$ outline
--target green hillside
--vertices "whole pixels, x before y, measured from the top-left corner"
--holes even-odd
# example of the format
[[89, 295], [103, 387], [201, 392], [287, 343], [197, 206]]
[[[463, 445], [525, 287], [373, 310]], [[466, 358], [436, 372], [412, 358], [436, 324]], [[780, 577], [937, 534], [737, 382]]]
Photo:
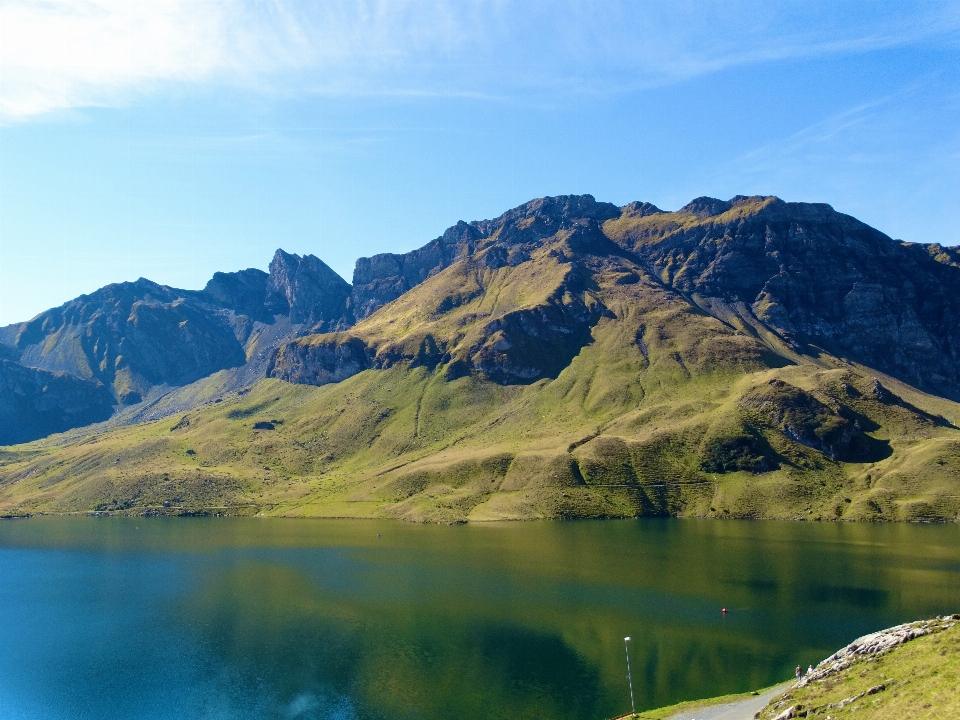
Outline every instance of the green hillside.
[[[892, 718], [913, 719], [959, 717], [960, 713], [960, 629], [956, 622], [958, 616], [918, 622], [900, 628], [919, 636], [880, 652], [862, 647], [837, 663], [822, 662], [810, 679], [777, 698], [757, 716], [762, 720], [772, 720], [778, 717], [808, 717], [855, 718], [865, 720]], [[898, 633], [896, 627], [877, 635], [890, 637]]]
[[[643, 312], [624, 308], [627, 322], [600, 320], [593, 339], [556, 378], [508, 387], [470, 375], [448, 380], [443, 365], [366, 370], [337, 384], [313, 387], [270, 379], [180, 417], [115, 429], [62, 444], [55, 438], [3, 450], [0, 507], [30, 512], [107, 511], [215, 511], [337, 517], [393, 517], [445, 522], [507, 518], [627, 516], [648, 514], [821, 519], [953, 519], [957, 517], [960, 432], [936, 416], [959, 417], [957, 404], [916, 391], [887, 377], [882, 382], [903, 400], [876, 397], [874, 373], [824, 356], [803, 364], [765, 367], [761, 347], [707, 316], [669, 307]], [[762, 407], [798, 404], [800, 419], [826, 435], [845, 418], [828, 411], [840, 405], [860, 423], [868, 457], [848, 463], [790, 437]], [[645, 321], [645, 353], [626, 340]], [[738, 359], [731, 369], [714, 360], [719, 352]]]
[[[725, 273], [737, 283], [750, 275], [752, 222], [779, 223], [787, 205], [776, 199], [746, 199], [714, 209], [667, 213], [629, 206], [602, 226], [588, 217], [559, 228], [539, 216], [512, 216], [486, 240], [347, 330], [298, 338], [281, 345], [270, 362], [270, 378], [219, 396], [217, 374], [177, 392], [213, 398], [181, 415], [125, 427], [102, 426], [0, 450], [0, 509], [5, 513], [68, 512], [256, 513], [327, 517], [393, 517], [426, 522], [539, 518], [665, 515], [826, 520], [957, 520], [960, 516], [960, 405], [861, 364], [857, 352], [895, 368], [923, 352], [919, 329], [901, 354], [869, 342], [890, 323], [852, 290], [838, 306], [849, 314], [832, 323], [861, 333], [821, 344], [798, 330], [814, 310], [808, 295], [776, 297], [774, 281], [754, 282], [764, 290], [752, 306], [716, 290]], [[902, 246], [844, 215], [800, 209], [880, 244], [919, 259], [952, 281], [957, 267]], [[645, 243], [660, 253], [648, 263], [633, 252]], [[684, 232], [700, 238], [681, 262]], [[923, 383], [948, 382], [932, 364]], [[812, 244], [790, 224], [789, 243]], [[537, 221], [551, 226], [532, 237]], [[840, 352], [855, 339], [857, 351]]]
[[762, 698], [756, 698], [766, 704], [753, 716], [759, 720], [789, 720], [802, 717], [832, 719], [884, 720], [894, 718], [920, 720], [959, 717], [960, 711], [960, 629], [956, 624], [960, 616], [954, 615], [899, 626], [859, 639], [818, 665], [814, 673], [805, 676], [801, 682], [790, 682], [767, 690], [682, 703], [645, 712], [622, 715], [621, 719], [659, 720], [702, 713], [708, 717], [723, 712], [748, 716], [758, 705], [750, 701], [757, 696], [772, 696], [768, 703]]

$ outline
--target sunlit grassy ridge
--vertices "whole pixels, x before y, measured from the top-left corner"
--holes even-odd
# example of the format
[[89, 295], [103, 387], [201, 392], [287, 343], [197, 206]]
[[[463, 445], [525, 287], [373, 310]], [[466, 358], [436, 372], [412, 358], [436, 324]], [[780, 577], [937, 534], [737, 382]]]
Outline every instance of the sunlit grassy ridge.
[[[320, 387], [268, 379], [173, 418], [61, 439], [57, 437], [0, 451], [0, 509], [8, 512], [216, 512], [349, 517], [389, 517], [436, 522], [553, 517], [613, 517], [666, 514], [717, 517], [832, 519], [957, 520], [960, 504], [960, 406], [887, 377], [814, 347], [786, 342], [747, 309], [713, 298], [687, 297], [665, 284], [685, 271], [664, 261], [663, 277], [654, 277], [621, 247], [683, 229], [706, 227], [761, 211], [777, 199], [756, 198], [708, 219], [689, 212], [624, 215], [602, 226], [582, 225], [538, 242], [519, 263], [498, 259], [490, 245], [428, 279], [345, 332], [308, 336], [287, 345], [278, 355], [278, 367], [295, 354], [308, 366], [314, 349], [354, 343], [373, 368]], [[203, 397], [213, 377], [196, 383], [197, 397]]]
[[[867, 394], [872, 376], [854, 367], [823, 368], [810, 364], [764, 369], [742, 337], [710, 327], [702, 334], [691, 332], [691, 324], [720, 325], [712, 318], [663, 310], [658, 314], [631, 307], [623, 316], [646, 322], [646, 358], [636, 345], [623, 342], [630, 323], [601, 320], [594, 332], [595, 338], [556, 379], [506, 387], [470, 376], [447, 380], [439, 368], [395, 366], [386, 370], [369, 370], [337, 384], [315, 387], [265, 379], [244, 395], [234, 395], [176, 418], [112, 430], [61, 446], [54, 439], [3, 451], [2, 507], [27, 511], [140, 510], [168, 505], [173, 509], [353, 517], [393, 516], [416, 520], [453, 521], [504, 518], [608, 516], [669, 513], [726, 517], [955, 519], [960, 433], [901, 405], [885, 405]], [[869, 435], [890, 445], [890, 456], [873, 462], [846, 464], [794, 441], [776, 428], [751, 423], [739, 399], [775, 378], [825, 398], [835, 397], [877, 426]], [[757, 435], [779, 461], [779, 468], [756, 474], [749, 471], [707, 472], [709, 453], [719, 439]], [[956, 415], [956, 405], [884, 380], [908, 402], [932, 414]], [[726, 354], [741, 353], [743, 361], [730, 370], [715, 362], [715, 346], [727, 343]], [[842, 386], [859, 389], [860, 397], [846, 396]], [[257, 422], [271, 423], [273, 429], [253, 429]]]
[[960, 629], [954, 621], [915, 623], [933, 628], [933, 633], [909, 641], [884, 653], [856, 659], [852, 665], [832, 676], [789, 691], [775, 700], [758, 715], [763, 720], [769, 720], [785, 712], [790, 707], [795, 708], [794, 717], [805, 711], [807, 717], [829, 716], [838, 719], [852, 717], [869, 720], [884, 718], [952, 718], [960, 716]]
[[[872, 719], [877, 718], [932, 719], [960, 717], [960, 632], [954, 616], [908, 624], [925, 634], [880, 653], [866, 652], [853, 656], [850, 664], [821, 678], [814, 679], [804, 684], [784, 683], [765, 692], [773, 698], [754, 715], [760, 720], [779, 718], [818, 717], [840, 719], [850, 717]], [[685, 702], [639, 713], [619, 716], [623, 718], [637, 717], [643, 720], [664, 720], [698, 711], [707, 714], [729, 704], [746, 701], [766, 691], [764, 690]], [[740, 709], [740, 714], [746, 714], [748, 710]]]

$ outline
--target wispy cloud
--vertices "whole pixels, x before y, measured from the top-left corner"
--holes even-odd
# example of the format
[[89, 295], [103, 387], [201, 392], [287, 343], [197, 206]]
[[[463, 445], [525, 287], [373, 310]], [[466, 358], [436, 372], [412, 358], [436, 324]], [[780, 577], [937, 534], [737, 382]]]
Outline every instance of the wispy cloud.
[[[960, 139], [960, 135], [947, 118], [955, 118], [960, 102], [943, 92], [939, 74], [933, 74], [909, 83], [885, 95], [829, 115], [784, 137], [778, 137], [731, 160], [713, 178], [714, 184], [725, 185], [724, 178], [734, 178], [741, 183], [757, 179], [794, 175], [799, 177], [836, 176], [842, 166], [886, 166], [886, 172], [893, 173], [896, 166], [916, 165], [927, 154], [930, 162], [941, 162]], [[915, 137], [921, 128], [920, 137], [938, 137], [940, 142], [918, 146]]]
[[324, 0], [247, 0], [0, 0], [0, 115], [8, 121], [71, 108], [119, 105], [171, 83], [234, 85], [263, 92], [375, 95], [500, 97], [522, 92], [614, 92], [675, 82], [732, 66], [835, 53], [857, 53], [918, 42], [957, 43], [960, 36], [960, 6], [952, 2], [902, 2], [876, 12], [865, 11], [863, 3], [729, 1], [722, 3], [615, 0]]
[[949, 209], [955, 206], [960, 186], [960, 163], [956, 162], [960, 136], [954, 120], [960, 111], [960, 99], [945, 89], [943, 73], [935, 73], [907, 84], [887, 94], [828, 115], [788, 135], [777, 137], [716, 167], [698, 168], [703, 186], [721, 198], [737, 193], [777, 194], [786, 199], [827, 202], [895, 236], [915, 241], [955, 244], [958, 239], [949, 219]]
[[751, 0], [732, 0], [708, 5], [690, 2], [644, 6], [640, 31], [643, 41], [632, 60], [643, 72], [640, 84], [663, 84], [719, 71], [726, 68], [774, 61], [871, 52], [894, 47], [926, 43], [953, 45], [960, 43], [960, 7], [955, 3], [932, 2], [920, 3], [907, 1], [871, 12], [869, 3], [843, 2], [755, 2]]
[[[831, 156], [834, 162], [839, 160], [835, 153], [838, 147], [856, 147], [847, 137], [869, 124], [874, 126], [874, 132], [863, 134], [872, 138], [877, 135], [876, 126], [888, 122], [891, 109], [897, 102], [917, 93], [920, 85], [912, 85], [890, 95], [852, 107], [818, 121], [784, 138], [778, 138], [770, 143], [752, 150], [733, 160], [730, 164], [741, 174], [769, 174], [773, 169], [801, 166], [815, 158], [822, 159], [826, 156]], [[887, 146], [887, 154], [897, 151], [896, 146]], [[882, 135], [886, 140], [890, 133], [885, 131]]]

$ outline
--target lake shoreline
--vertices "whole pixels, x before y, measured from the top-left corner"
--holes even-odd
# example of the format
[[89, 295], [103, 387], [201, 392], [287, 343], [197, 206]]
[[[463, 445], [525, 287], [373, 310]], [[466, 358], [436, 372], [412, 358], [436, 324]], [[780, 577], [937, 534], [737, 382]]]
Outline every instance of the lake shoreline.
[[[694, 713], [703, 720], [791, 719], [830, 712], [835, 719], [846, 708], [861, 718], [875, 717], [870, 711], [881, 717], [890, 710], [881, 707], [881, 694], [899, 684], [902, 688], [910, 683], [902, 678], [886, 678], [885, 682], [876, 684], [867, 675], [871, 664], [887, 655], [891, 655], [883, 674], [892, 675], [891, 669], [903, 664], [898, 653], [906, 643], [914, 642], [912, 650], [925, 643], [941, 645], [940, 639], [930, 642], [933, 635], [957, 629], [960, 614], [951, 614], [894, 626], [856, 639], [821, 662], [799, 680], [792, 680], [751, 692], [687, 701], [651, 710], [620, 715], [610, 720], [692, 720]], [[949, 651], [924, 648], [919, 652], [922, 667], [936, 675], [943, 674], [942, 659]], [[916, 718], [944, 718], [944, 708], [926, 702], [922, 707], [931, 710], [929, 714], [911, 715]], [[765, 695], [769, 696], [760, 708], [752, 700]], [[926, 691], [914, 687], [910, 690], [922, 700]], [[956, 645], [960, 649], [960, 632], [954, 632]], [[809, 697], [817, 698], [819, 704], [811, 706]], [[960, 667], [960, 660], [953, 654], [954, 663]]]
[[[960, 524], [960, 519], [935, 518], [898, 520], [883, 518], [836, 518], [774, 517], [699, 515], [658, 515], [626, 517], [620, 516], [596, 517], [528, 517], [441, 521], [417, 520], [404, 517], [340, 515], [295, 515], [264, 513], [261, 506], [225, 506], [197, 509], [156, 507], [139, 510], [82, 510], [63, 512], [38, 511], [32, 512], [0, 509], [0, 520], [15, 520], [39, 517], [141, 518], [164, 517], [169, 518], [222, 517], [241, 518], [245, 517], [270, 518], [297, 520], [395, 520], [413, 525], [482, 525], [494, 523], [521, 523], [547, 521], [559, 522], [640, 520], [663, 519], [758, 522], [775, 522], [868, 525], [943, 525]], [[237, 508], [242, 512], [231, 512]]]

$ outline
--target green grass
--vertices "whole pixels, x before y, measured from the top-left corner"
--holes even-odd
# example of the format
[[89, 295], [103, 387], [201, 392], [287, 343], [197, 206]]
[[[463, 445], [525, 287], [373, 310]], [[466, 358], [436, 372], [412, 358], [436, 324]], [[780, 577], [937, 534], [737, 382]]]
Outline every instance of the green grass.
[[624, 718], [637, 718], [641, 720], [664, 720], [680, 713], [695, 711], [748, 699], [762, 693], [771, 688], [764, 688], [757, 691], [745, 693], [725, 695], [711, 698], [684, 702], [651, 710], [640, 712], [635, 715], [627, 714], [620, 717]]
[[[769, 720], [790, 706], [801, 707], [808, 712], [807, 717], [867, 720], [960, 718], [960, 625], [954, 624], [951, 628], [906, 642], [885, 654], [858, 660], [838, 674], [810, 684], [803, 688], [792, 689], [769, 705], [760, 715], [761, 720]], [[841, 701], [858, 697], [840, 707]], [[866, 693], [882, 686], [882, 690]]]
[[[767, 335], [713, 316], [672, 293], [627, 259], [597, 263], [575, 298], [569, 282], [574, 264], [562, 260], [562, 237], [524, 264], [492, 270], [463, 261], [434, 276], [348, 331], [379, 352], [410, 358], [429, 336], [449, 357], [433, 365], [400, 360], [387, 369], [366, 371], [338, 383], [315, 387], [268, 379], [216, 402], [217, 376], [197, 382], [198, 408], [159, 421], [110, 429], [100, 426], [0, 451], [0, 512], [215, 513], [334, 517], [392, 517], [429, 523], [510, 519], [668, 515], [728, 518], [787, 518], [811, 520], [957, 520], [960, 515], [960, 431], [935, 417], [960, 418], [960, 405], [880, 376], [905, 402], [885, 405], [869, 393], [876, 372], [827, 355], [793, 356]], [[589, 341], [558, 375], [524, 385], [501, 385], [474, 375], [449, 380], [447, 367], [483, 342], [483, 327], [508, 312], [534, 310], [561, 297], [568, 303], [602, 302], [606, 308]], [[852, 423], [832, 413], [840, 408], [859, 423], [860, 445], [874, 454], [836, 459], [792, 433], [791, 422], [811, 439], [829, 441], [851, 431]], [[331, 336], [315, 336], [302, 343], [331, 342]], [[254, 430], [257, 422], [272, 422], [274, 430]]]
[[[816, 519], [885, 519], [956, 518], [958, 432], [925, 424], [903, 409], [868, 408], [883, 424], [872, 434], [890, 439], [892, 456], [877, 463], [840, 464], [767, 428], [759, 434], [783, 459], [779, 470], [757, 474], [745, 471], [713, 474], [702, 469], [712, 436], [745, 431], [737, 399], [772, 375], [801, 387], [828, 388], [834, 379], [864, 383], [866, 379], [848, 370], [827, 371], [801, 366], [736, 375], [714, 373], [671, 384], [638, 368], [640, 362], [625, 356], [600, 364], [603, 347], [587, 348], [558, 379], [509, 388], [467, 377], [450, 382], [428, 368], [369, 370], [339, 384], [316, 388], [267, 379], [248, 392], [185, 414], [190, 424], [179, 426], [182, 415], [151, 423], [115, 429], [59, 446], [54, 439], [6, 451], [1, 460], [0, 508], [40, 512], [80, 511], [244, 512], [313, 516], [382, 517], [444, 522], [508, 518], [618, 516], [667, 513], [713, 517], [768, 517]], [[253, 430], [258, 421], [275, 421], [274, 430]]]
[[[946, 630], [941, 622], [932, 622], [935, 632], [909, 641], [883, 654], [858, 658], [849, 666], [836, 674], [801, 688], [791, 687], [773, 699], [758, 715], [759, 720], [771, 720], [791, 706], [809, 718], [854, 718], [861, 720], [913, 719], [918, 720], [960, 717], [960, 625], [952, 621]], [[677, 714], [710, 708], [742, 700], [764, 693], [768, 688], [753, 692], [691, 701], [639, 713], [635, 716], [641, 720], [665, 720]]]

